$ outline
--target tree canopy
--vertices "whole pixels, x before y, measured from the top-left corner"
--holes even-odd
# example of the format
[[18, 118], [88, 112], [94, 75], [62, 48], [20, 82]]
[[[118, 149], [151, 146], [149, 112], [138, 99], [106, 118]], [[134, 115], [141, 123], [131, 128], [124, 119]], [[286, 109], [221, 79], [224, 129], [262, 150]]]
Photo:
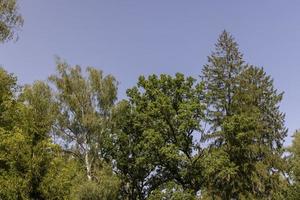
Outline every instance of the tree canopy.
[[[289, 199], [300, 199], [300, 134], [296, 131], [291, 148], [283, 147], [287, 132], [284, 121], [286, 116], [280, 111], [280, 103], [284, 95], [274, 87], [273, 79], [261, 68], [246, 63], [236, 41], [230, 33], [223, 31], [220, 36], [211, 55], [197, 78], [178, 73], [172, 76], [167, 74], [140, 76], [136, 85], [128, 89], [126, 98], [117, 100], [118, 83], [114, 75], [104, 75], [103, 71], [93, 67], [72, 66], [58, 58], [56, 64], [56, 73], [50, 75], [48, 81], [36, 81], [30, 85], [19, 85], [15, 76], [0, 67], [0, 199], [13, 200], [17, 199], [60, 200], [70, 199], [85, 200], [112, 200], [116, 199], [133, 200], [152, 200], [156, 199], [169, 200], [198, 200]], [[0, 43], [17, 37], [16, 33], [23, 23], [16, 0], [1, 0], [0, 5]]]
[[23, 24], [23, 19], [19, 11], [18, 7], [17, 0], [1, 0], [0, 3], [0, 42], [5, 42], [12, 39], [16, 39], [18, 35], [17, 34], [17, 33], [22, 26]]

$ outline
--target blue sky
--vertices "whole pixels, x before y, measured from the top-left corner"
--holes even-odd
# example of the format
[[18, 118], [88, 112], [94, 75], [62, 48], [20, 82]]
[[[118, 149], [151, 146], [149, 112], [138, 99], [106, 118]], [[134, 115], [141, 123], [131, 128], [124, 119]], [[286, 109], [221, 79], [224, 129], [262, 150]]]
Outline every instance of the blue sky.
[[[20, 84], [31, 83], [35, 80], [45, 80], [51, 74], [55, 73], [55, 67], [54, 56], [59, 56], [71, 64], [79, 64], [83, 66], [92, 66], [114, 75], [120, 83], [119, 88], [119, 97], [124, 98], [126, 88], [132, 87], [136, 82], [139, 75], [157, 74], [164, 73], [173, 74], [180, 72], [197, 77], [201, 72], [202, 67], [207, 61], [207, 57], [213, 49], [219, 34], [225, 29], [233, 34], [240, 46], [246, 62], [262, 67], [274, 78], [276, 88], [286, 93], [280, 109], [286, 113], [286, 123], [290, 134], [300, 127], [300, 77], [300, 1], [261, 0], [244, 1], [234, 0], [185, 0], [105, 0], [50, 0], [46, 1], [28, 0], [20, 0], [20, 12], [24, 15], [25, 23], [23, 29], [20, 33], [20, 38], [16, 43], [12, 42], [0, 45], [0, 65], [10, 72], [15, 73], [18, 77]], [[289, 137], [286, 144], [290, 143]]]

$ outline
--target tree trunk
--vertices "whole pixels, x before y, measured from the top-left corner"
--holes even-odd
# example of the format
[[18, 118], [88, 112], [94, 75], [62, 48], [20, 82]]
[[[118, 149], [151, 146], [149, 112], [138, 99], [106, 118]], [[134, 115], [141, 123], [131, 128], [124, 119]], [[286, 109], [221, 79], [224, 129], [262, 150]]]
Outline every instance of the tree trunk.
[[85, 159], [86, 171], [88, 180], [91, 181], [92, 180], [91, 171], [91, 162], [89, 158], [88, 151], [87, 149], [85, 152]]

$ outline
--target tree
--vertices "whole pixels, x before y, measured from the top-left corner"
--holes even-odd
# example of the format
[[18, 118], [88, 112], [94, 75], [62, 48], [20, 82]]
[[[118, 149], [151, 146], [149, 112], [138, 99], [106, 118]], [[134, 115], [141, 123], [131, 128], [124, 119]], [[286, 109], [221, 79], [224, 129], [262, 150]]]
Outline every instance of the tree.
[[1, 0], [0, 3], [0, 42], [5, 42], [12, 39], [17, 37], [17, 32], [19, 28], [23, 25], [23, 19], [18, 10], [17, 0]]
[[[17, 127], [19, 119], [16, 114], [19, 106], [17, 102], [16, 92], [18, 88], [16, 82], [16, 78], [12, 74], [8, 74], [4, 69], [0, 68], [0, 137], [0, 199], [18, 199], [26, 197], [27, 187], [27, 182], [24, 175], [28, 167], [26, 164], [27, 159], [27, 155], [28, 149], [26, 145], [26, 138], [23, 134], [21, 129]], [[23, 151], [19, 151], [21, 146], [22, 148]]]
[[59, 107], [59, 114], [55, 130], [61, 138], [60, 142], [65, 144], [64, 150], [71, 153], [85, 166], [86, 176], [89, 181], [97, 181], [97, 171], [101, 169], [105, 164], [111, 162], [110, 152], [111, 144], [111, 132], [110, 128], [111, 114], [111, 110], [116, 99], [117, 91], [117, 83], [114, 77], [110, 75], [104, 77], [102, 71], [91, 68], [87, 68], [88, 78], [85, 78], [82, 74], [81, 68], [79, 66], [71, 67], [65, 62], [58, 61], [57, 66], [58, 74], [50, 77], [51, 82], [56, 86], [56, 100]]
[[28, 160], [27, 161], [29, 165], [27, 178], [29, 179], [28, 185], [29, 189], [29, 199], [44, 199], [43, 194], [40, 188], [42, 182], [48, 171], [51, 162], [56, 155], [59, 150], [58, 146], [52, 143], [52, 139], [50, 133], [56, 117], [57, 108], [53, 101], [53, 97], [52, 92], [49, 86], [45, 83], [40, 81], [36, 81], [32, 86], [29, 85], [25, 86], [19, 98], [19, 100], [24, 106], [20, 108], [20, 112], [22, 119], [20, 123], [20, 127], [25, 135], [27, 139], [27, 143], [29, 150]]
[[0, 155], [0, 179], [1, 184], [0, 197], [4, 199], [44, 199], [42, 192], [39, 187], [47, 171], [50, 162], [53, 157], [53, 152], [59, 146], [52, 144], [49, 133], [54, 120], [54, 114], [51, 102], [51, 92], [49, 87], [45, 84], [41, 82], [37, 82], [32, 86], [27, 86], [22, 90], [20, 95], [17, 95], [17, 91], [16, 78], [1, 69], [1, 83], [2, 87], [1, 96], [1, 111]]
[[287, 199], [291, 200], [295, 200], [300, 198], [300, 132], [298, 131], [296, 131], [293, 136], [293, 139], [292, 146], [288, 149], [291, 154], [290, 157], [289, 161], [290, 167], [290, 172], [289, 174], [291, 183], [287, 191]]
[[[208, 119], [207, 120], [210, 124], [210, 131], [205, 139], [210, 142], [210, 149], [205, 153], [213, 155], [207, 155], [204, 163], [207, 163], [206, 172], [208, 175], [207, 186], [213, 195], [218, 196], [223, 199], [258, 198], [266, 198], [272, 196], [280, 188], [281, 178], [281, 174], [284, 169], [284, 162], [282, 158], [282, 150], [283, 141], [286, 135], [286, 129], [284, 126], [284, 114], [279, 111], [279, 104], [282, 98], [282, 93], [278, 93], [273, 85], [273, 81], [262, 69], [244, 64], [243, 58], [233, 37], [225, 31], [221, 34], [216, 47], [216, 51], [208, 59], [208, 64], [203, 67], [202, 76], [205, 83]], [[210, 161], [210, 156], [213, 160], [219, 158], [218, 162]], [[216, 165], [208, 165], [213, 162], [220, 163]], [[214, 157], [215, 154], [223, 156]]]
[[[206, 95], [205, 101], [208, 106], [207, 113], [207, 119], [211, 126], [211, 132], [214, 132], [219, 129], [224, 120], [226, 116], [232, 115], [232, 111], [233, 97], [238, 86], [238, 77], [241, 73], [243, 69], [244, 63], [242, 55], [239, 51], [238, 46], [231, 35], [227, 32], [223, 31], [218, 40], [215, 46], [215, 50], [212, 55], [208, 57], [208, 64], [204, 65], [201, 76], [205, 85]], [[222, 143], [222, 141], [217, 141], [216, 139], [216, 143]]]
[[[109, 163], [104, 162], [104, 159], [109, 159], [108, 150], [110, 143], [109, 126], [110, 114], [109, 110], [115, 97], [116, 88], [112, 85], [113, 77], [100, 78], [100, 73], [93, 69], [89, 69], [90, 75], [90, 84], [94, 84], [89, 92], [100, 95], [98, 96], [80, 97], [86, 100], [90, 98], [91, 102], [84, 102], [86, 106], [87, 110], [83, 110], [87, 118], [79, 116], [80, 120], [84, 119], [84, 125], [89, 125], [91, 126], [81, 127], [75, 123], [83, 121], [78, 121], [71, 123], [74, 118], [64, 118], [66, 113], [70, 113], [75, 110], [68, 110], [68, 105], [60, 101], [56, 102], [50, 88], [46, 83], [38, 81], [31, 86], [27, 85], [19, 92], [15, 77], [1, 69], [0, 74], [1, 89], [0, 90], [0, 163], [0, 199], [63, 199], [68, 198], [84, 199], [86, 198], [74, 196], [79, 190], [81, 195], [85, 190], [89, 191], [90, 186], [98, 187], [102, 190], [97, 190], [94, 199], [99, 199], [99, 194], [102, 199], [115, 199], [118, 194], [119, 182], [117, 177], [113, 173]], [[66, 130], [62, 126], [66, 121], [73, 125], [71, 130], [86, 131], [100, 131], [91, 133], [95, 135], [84, 135], [89, 139], [89, 143], [84, 144], [88, 153], [87, 163], [91, 163], [89, 175], [93, 177], [91, 180], [86, 178], [87, 173], [86, 168], [82, 168], [81, 158], [85, 159], [86, 153], [81, 157], [82, 149], [77, 149], [72, 147], [73, 144], [68, 143], [63, 152], [60, 146], [52, 141], [53, 137], [52, 130], [58, 130]], [[81, 108], [77, 108], [76, 105], [83, 103], [70, 101], [72, 108], [81, 113]], [[69, 100], [73, 98], [72, 94], [68, 93], [63, 97]], [[94, 107], [96, 101], [104, 107]], [[73, 159], [74, 155], [78, 155], [76, 160]], [[60, 172], [60, 176], [56, 176], [56, 172]], [[72, 151], [72, 157], [67, 153]], [[62, 145], [63, 140], [57, 142]], [[77, 145], [82, 145], [79, 140]], [[57, 195], [53, 196], [52, 191]], [[78, 91], [78, 87], [73, 89]], [[77, 68], [72, 73], [79, 69]]]
[[17, 120], [19, 119], [16, 119], [17, 115], [16, 114], [18, 105], [17, 104], [17, 99], [16, 94], [19, 88], [16, 83], [17, 79], [16, 78], [13, 74], [9, 74], [2, 68], [0, 68], [0, 86], [1, 84], [0, 91], [0, 127], [6, 129], [11, 130], [15, 125]]
[[140, 76], [137, 87], [127, 90], [129, 101], [124, 101], [119, 104], [118, 110], [115, 121], [119, 130], [116, 136], [115, 147], [115, 156], [117, 169], [121, 175], [123, 182], [123, 194], [128, 196], [129, 199], [145, 199], [153, 190], [157, 189], [166, 182], [173, 181], [178, 184], [184, 189], [189, 189], [195, 193], [200, 189], [202, 180], [198, 173], [200, 172], [197, 161], [200, 155], [194, 152], [198, 150], [193, 140], [195, 133], [201, 131], [200, 125], [200, 121], [203, 117], [202, 92], [202, 88], [201, 84], [195, 84], [195, 80], [190, 77], [185, 78], [183, 74], [177, 73], [175, 77], [163, 74], [159, 77], [152, 75], [147, 78]]

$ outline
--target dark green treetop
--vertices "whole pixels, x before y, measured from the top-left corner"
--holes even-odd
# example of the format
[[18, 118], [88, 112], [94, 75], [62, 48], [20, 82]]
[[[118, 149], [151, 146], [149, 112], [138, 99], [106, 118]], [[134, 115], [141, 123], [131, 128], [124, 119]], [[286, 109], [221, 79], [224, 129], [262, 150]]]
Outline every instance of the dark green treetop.
[[[271, 196], [279, 189], [281, 172], [285, 169], [282, 157], [282, 148], [283, 140], [286, 136], [286, 129], [284, 125], [284, 115], [279, 109], [279, 104], [282, 98], [282, 93], [278, 93], [274, 88], [272, 79], [265, 73], [263, 69], [244, 64], [241, 52], [239, 52], [237, 44], [229, 33], [225, 31], [221, 34], [216, 46], [216, 50], [208, 60], [208, 64], [204, 66], [202, 73], [202, 77], [205, 84], [207, 111], [207, 121], [211, 126], [210, 132], [204, 137], [210, 146], [204, 159], [208, 178], [207, 182], [208, 188], [212, 188], [212, 195], [218, 196], [223, 199], [239, 198], [266, 198]], [[210, 165], [218, 156], [223, 163], [216, 165]]]

